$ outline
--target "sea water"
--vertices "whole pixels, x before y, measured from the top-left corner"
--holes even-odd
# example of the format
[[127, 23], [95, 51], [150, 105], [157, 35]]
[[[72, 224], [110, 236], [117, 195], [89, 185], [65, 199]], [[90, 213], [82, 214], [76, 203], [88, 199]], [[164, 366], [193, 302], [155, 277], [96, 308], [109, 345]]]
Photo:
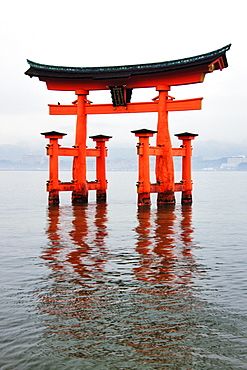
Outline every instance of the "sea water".
[[[207, 171], [194, 173], [193, 206], [182, 207], [178, 193], [176, 206], [158, 210], [156, 206], [156, 196], [152, 194], [152, 205], [149, 209], [137, 210], [135, 184], [137, 177], [136, 172], [108, 172], [109, 187], [107, 204], [96, 204], [94, 192], [90, 192], [89, 205], [71, 206], [69, 192], [61, 193], [60, 207], [48, 207], [45, 186], [48, 173], [36, 171], [0, 171], [0, 227], [1, 301], [0, 305], [1, 331], [0, 368], [5, 369], [203, 369], [247, 369], [247, 273], [247, 172], [235, 172]], [[68, 173], [62, 172], [62, 180], [69, 180]]]

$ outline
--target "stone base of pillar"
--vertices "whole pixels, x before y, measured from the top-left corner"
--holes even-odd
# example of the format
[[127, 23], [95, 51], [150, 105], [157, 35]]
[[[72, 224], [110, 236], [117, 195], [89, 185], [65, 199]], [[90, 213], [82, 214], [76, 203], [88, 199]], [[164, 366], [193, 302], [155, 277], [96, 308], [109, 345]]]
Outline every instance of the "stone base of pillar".
[[106, 192], [97, 191], [96, 195], [96, 199], [97, 203], [106, 202], [107, 197]]
[[88, 193], [87, 193], [80, 191], [73, 191], [72, 194], [72, 204], [84, 204], [88, 203]]
[[150, 193], [146, 192], [144, 193], [138, 193], [138, 206], [149, 206], [151, 204], [150, 197]]
[[192, 203], [192, 196], [191, 191], [187, 192], [189, 191], [186, 191], [182, 192], [181, 204], [184, 205], [191, 205]]
[[175, 204], [175, 196], [173, 191], [165, 191], [167, 192], [158, 193], [157, 199], [157, 203], [160, 205], [165, 204], [163, 205]]
[[48, 201], [49, 205], [58, 205], [59, 203], [59, 191], [55, 190], [51, 190], [53, 191], [49, 191]]

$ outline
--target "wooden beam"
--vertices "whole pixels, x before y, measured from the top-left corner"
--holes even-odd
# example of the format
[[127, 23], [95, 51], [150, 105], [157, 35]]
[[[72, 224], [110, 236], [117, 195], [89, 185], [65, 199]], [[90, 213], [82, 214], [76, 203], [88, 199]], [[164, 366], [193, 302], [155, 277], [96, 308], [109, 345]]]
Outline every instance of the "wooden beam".
[[[85, 108], [86, 114], [100, 114], [131, 113], [135, 113], [158, 112], [158, 100], [152, 102], [146, 102], [130, 103], [126, 104], [126, 107], [121, 106], [115, 107], [111, 104], [85, 104]], [[202, 98], [193, 98], [195, 99], [177, 100], [167, 100], [167, 111], [176, 111], [197, 110], [201, 109]], [[49, 115], [77, 115], [77, 105], [53, 105], [49, 104]]]
[[58, 150], [58, 155], [61, 156], [78, 156], [78, 148], [69, 148], [59, 147]]
[[162, 84], [170, 86], [174, 86], [204, 82], [205, 73], [209, 72], [207, 63], [205, 65], [192, 68], [178, 70], [165, 73], [132, 76], [128, 78], [124, 77], [123, 78], [103, 79], [79, 79], [43, 77], [39, 77], [39, 80], [46, 82], [48, 90], [73, 91], [82, 89], [91, 91], [92, 90], [108, 90], [110, 86], [115, 86], [126, 85], [126, 88], [138, 88], [155, 87], [158, 85]]
[[172, 148], [172, 155], [175, 156], [185, 156], [186, 154], [185, 149], [183, 148]]
[[99, 183], [96, 179], [96, 181], [87, 181], [88, 190], [100, 190], [100, 181]]
[[177, 111], [196, 110], [200, 110], [202, 106], [202, 99], [204, 98], [193, 98], [195, 99], [177, 100], [167, 101], [168, 112], [169, 111]]
[[177, 192], [185, 190], [184, 189], [184, 185], [181, 181], [180, 183], [175, 183], [174, 186], [174, 191]]
[[[150, 193], [158, 193], [160, 190], [160, 184], [155, 183], [151, 183], [150, 186]], [[183, 191], [184, 189], [184, 185], [181, 181], [180, 183], [174, 183], [174, 191], [176, 192]]]
[[77, 105], [53, 105], [49, 104], [49, 114], [52, 115], [76, 115], [77, 113]]
[[[75, 183], [71, 182], [59, 182], [58, 189], [60, 191], [71, 191], [75, 190], [77, 185]], [[100, 183], [96, 181], [87, 181], [88, 189], [89, 190], [96, 190], [100, 188]], [[151, 183], [150, 186], [150, 192], [153, 193], [157, 193], [159, 190], [160, 185], [156, 183]], [[174, 185], [175, 187], [174, 192], [183, 191], [184, 187], [184, 185], [181, 181], [180, 183], [175, 183]], [[49, 183], [47, 189], [49, 192]]]
[[86, 156], [89, 157], [100, 157], [100, 149], [88, 148], [86, 150]]

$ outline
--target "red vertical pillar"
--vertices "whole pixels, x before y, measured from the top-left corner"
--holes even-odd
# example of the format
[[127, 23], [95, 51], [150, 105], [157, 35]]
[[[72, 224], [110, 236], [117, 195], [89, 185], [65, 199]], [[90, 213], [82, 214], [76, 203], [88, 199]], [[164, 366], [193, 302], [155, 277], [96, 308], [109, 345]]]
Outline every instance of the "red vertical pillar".
[[149, 149], [149, 137], [151, 137], [158, 131], [154, 131], [145, 129], [130, 131], [135, 134], [136, 137], [139, 137], [139, 142], [137, 146], [137, 153], [139, 157], [138, 164], [138, 181], [137, 185], [138, 197], [138, 206], [151, 205], [150, 198], [150, 172]]
[[59, 204], [59, 178], [58, 155], [58, 150], [59, 148], [58, 139], [62, 139], [65, 134], [54, 131], [50, 131], [52, 132], [41, 133], [46, 137], [44, 138], [49, 138], [49, 143], [47, 146], [47, 153], [49, 156], [49, 178], [47, 186], [47, 189], [49, 193], [48, 202], [50, 205], [53, 204]]
[[179, 140], [182, 140], [182, 146], [185, 150], [185, 154], [182, 158], [182, 178], [183, 186], [182, 197], [181, 201], [182, 205], [188, 204], [192, 204], [192, 163], [191, 159], [192, 155], [192, 149], [191, 140], [193, 140], [199, 134], [194, 134], [186, 132], [178, 134], [174, 135], [177, 136]]
[[88, 91], [83, 90], [79, 90], [75, 92], [78, 96], [77, 109], [76, 136], [75, 137], [75, 145], [78, 149], [78, 156], [74, 157], [73, 168], [73, 180], [76, 185], [76, 189], [72, 193], [72, 203], [88, 203], [88, 191], [86, 177], [86, 149], [87, 127], [87, 116], [85, 110], [85, 101], [87, 97]]
[[97, 189], [96, 194], [96, 198], [97, 202], [105, 202], [106, 200], [107, 181], [106, 176], [106, 162], [107, 150], [105, 144], [105, 142], [112, 138], [111, 136], [99, 135], [95, 135], [97, 136], [90, 136], [96, 143], [96, 149], [99, 149], [100, 153], [100, 155], [96, 157], [96, 179], [99, 183], [99, 189]]
[[163, 154], [156, 157], [156, 181], [159, 186], [159, 191], [157, 199], [157, 204], [175, 204], [174, 185], [174, 170], [171, 141], [169, 132], [168, 121], [167, 101], [168, 97], [169, 86], [164, 85], [160, 85], [155, 88], [159, 91], [158, 112], [157, 139], [157, 147], [161, 147]]

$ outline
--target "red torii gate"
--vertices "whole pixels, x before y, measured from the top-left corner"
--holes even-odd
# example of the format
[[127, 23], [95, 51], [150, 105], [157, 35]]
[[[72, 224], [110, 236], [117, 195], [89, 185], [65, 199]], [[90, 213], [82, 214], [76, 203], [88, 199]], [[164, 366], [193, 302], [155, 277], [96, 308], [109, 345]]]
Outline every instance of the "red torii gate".
[[[86, 145], [87, 133], [87, 114], [94, 114], [135, 113], [154, 112], [158, 113], [157, 131], [143, 130], [132, 131], [139, 139], [138, 149], [139, 159], [138, 205], [150, 204], [150, 192], [158, 192], [157, 204], [175, 204], [174, 191], [182, 191], [182, 203], [192, 204], [191, 157], [191, 141], [197, 135], [189, 133], [182, 133], [177, 135], [183, 142], [182, 146], [176, 149], [172, 149], [168, 125], [168, 111], [200, 110], [202, 98], [182, 100], [175, 100], [169, 94], [171, 86], [175, 86], [203, 82], [205, 74], [227, 67], [226, 51], [230, 49], [231, 44], [220, 49], [194, 57], [158, 63], [105, 67], [64, 67], [40, 64], [28, 60], [30, 68], [24, 73], [31, 77], [35, 76], [46, 83], [48, 90], [74, 91], [78, 98], [70, 105], [49, 105], [50, 115], [77, 115], [75, 146], [71, 148], [61, 148], [58, 142], [65, 134], [52, 131], [43, 134], [51, 140], [48, 146], [48, 154], [50, 158], [50, 177], [48, 183], [49, 203], [59, 203], [59, 191], [72, 191], [72, 203], [88, 203], [88, 190], [97, 190], [97, 201], [106, 201], [106, 193], [105, 160], [106, 154], [105, 142], [109, 140], [109, 136], [100, 135], [92, 137], [96, 144], [96, 149], [87, 149]], [[73, 180], [67, 184], [58, 180], [58, 155], [69, 155], [74, 157], [73, 166]], [[150, 102], [143, 102], [131, 103], [131, 97], [133, 88], [155, 87], [159, 95]], [[91, 90], [109, 90], [112, 98], [112, 104], [93, 104], [86, 98]], [[96, 172], [97, 180], [89, 183], [86, 178], [86, 156], [95, 156], [97, 160]], [[173, 155], [178, 155], [183, 157], [182, 181], [178, 184], [174, 183]], [[150, 184], [149, 175], [149, 155], [156, 155], [156, 184]], [[148, 138], [157, 132], [156, 147], [150, 147]]]

